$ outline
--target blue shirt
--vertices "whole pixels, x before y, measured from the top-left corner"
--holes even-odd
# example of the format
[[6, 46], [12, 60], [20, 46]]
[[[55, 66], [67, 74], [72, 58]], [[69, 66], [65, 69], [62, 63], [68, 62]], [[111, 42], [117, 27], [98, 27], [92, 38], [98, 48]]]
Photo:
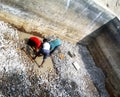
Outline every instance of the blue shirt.
[[62, 41], [61, 43], [61, 40], [58, 38], [54, 40], [49, 42], [50, 46], [50, 49], [51, 51], [56, 47], [60, 45], [61, 45]]

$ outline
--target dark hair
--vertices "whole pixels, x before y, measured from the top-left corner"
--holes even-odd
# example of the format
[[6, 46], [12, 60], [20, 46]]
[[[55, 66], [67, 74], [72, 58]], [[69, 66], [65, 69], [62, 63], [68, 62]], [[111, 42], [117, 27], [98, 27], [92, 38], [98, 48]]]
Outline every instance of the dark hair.
[[44, 37], [43, 42], [48, 42], [48, 40], [49, 39], [45, 38]]

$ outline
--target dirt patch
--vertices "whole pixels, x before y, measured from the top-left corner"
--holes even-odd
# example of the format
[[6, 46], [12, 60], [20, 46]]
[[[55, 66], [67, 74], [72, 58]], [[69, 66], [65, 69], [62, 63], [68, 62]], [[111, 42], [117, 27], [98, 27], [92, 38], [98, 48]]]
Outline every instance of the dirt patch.
[[[40, 65], [43, 59], [42, 60], [43, 56], [39, 57], [37, 57], [34, 61], [32, 60], [31, 59], [30, 57], [32, 57], [23, 51], [25, 55], [27, 55], [30, 59], [33, 63], [35, 63], [33, 67], [32, 65], [33, 71], [31, 71], [38, 75], [41, 75], [42, 74], [54, 72], [55, 74], [55, 72], [52, 61], [50, 57], [48, 57], [43, 65], [43, 67], [38, 67], [38, 65]], [[22, 32], [18, 32], [18, 33], [20, 40], [21, 41], [25, 41], [23, 40], [32, 36], [36, 36], [34, 35]], [[38, 37], [41, 41], [42, 39], [42, 38], [37, 36], [35, 37]]]

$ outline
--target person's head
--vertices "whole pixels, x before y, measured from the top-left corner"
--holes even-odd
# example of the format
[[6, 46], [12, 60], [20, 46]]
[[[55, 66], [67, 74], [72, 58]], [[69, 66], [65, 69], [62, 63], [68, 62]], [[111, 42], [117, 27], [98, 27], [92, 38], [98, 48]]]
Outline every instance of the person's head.
[[48, 42], [48, 40], [49, 39], [45, 38], [44, 37], [43, 42]]

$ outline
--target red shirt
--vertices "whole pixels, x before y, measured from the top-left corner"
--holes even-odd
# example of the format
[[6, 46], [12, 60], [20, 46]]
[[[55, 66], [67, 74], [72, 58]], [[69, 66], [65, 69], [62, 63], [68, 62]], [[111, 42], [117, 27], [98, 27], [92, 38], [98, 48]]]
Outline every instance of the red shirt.
[[34, 48], [39, 49], [42, 43], [42, 41], [36, 37], [32, 36], [34, 37], [30, 37], [30, 40], [34, 41], [36, 45], [36, 47]]

